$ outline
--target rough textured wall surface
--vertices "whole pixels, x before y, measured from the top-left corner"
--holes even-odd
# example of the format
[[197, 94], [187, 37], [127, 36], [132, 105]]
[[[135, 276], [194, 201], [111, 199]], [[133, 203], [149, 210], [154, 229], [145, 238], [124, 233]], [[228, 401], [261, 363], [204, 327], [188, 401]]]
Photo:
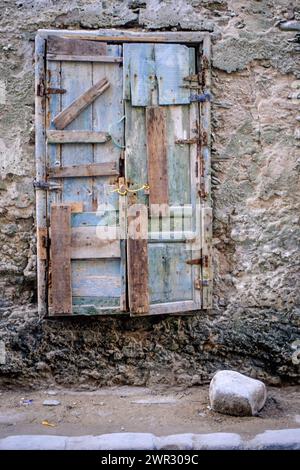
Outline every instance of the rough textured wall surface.
[[[300, 80], [300, 3], [286, 0], [156, 0], [142, 1], [44, 0], [22, 1], [0, 0], [0, 269], [0, 383], [7, 385], [53, 383], [76, 384], [82, 387], [118, 383], [141, 385], [160, 382], [190, 385], [206, 382], [218, 368], [232, 368], [275, 384], [299, 381], [299, 366], [291, 359], [299, 339], [300, 289], [299, 211], [300, 127], [299, 96]], [[177, 30], [204, 30], [213, 33], [213, 161], [214, 243], [214, 310], [194, 316], [130, 319], [102, 318], [75, 320], [39, 320], [34, 303], [35, 293], [34, 193], [32, 186], [34, 175], [34, 140], [33, 39], [38, 28], [93, 28], [114, 27]]]

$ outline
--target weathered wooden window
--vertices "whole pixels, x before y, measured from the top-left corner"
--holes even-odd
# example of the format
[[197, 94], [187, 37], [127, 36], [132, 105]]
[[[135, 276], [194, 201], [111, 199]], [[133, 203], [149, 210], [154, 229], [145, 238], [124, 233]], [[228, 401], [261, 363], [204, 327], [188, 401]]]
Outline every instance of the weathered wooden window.
[[111, 31], [84, 32], [66, 31], [40, 31], [36, 40], [36, 163], [38, 298], [40, 312], [52, 315], [106, 314], [128, 312], [134, 315], [181, 313], [210, 308], [212, 291], [210, 164], [210, 37], [199, 33], [138, 33]]

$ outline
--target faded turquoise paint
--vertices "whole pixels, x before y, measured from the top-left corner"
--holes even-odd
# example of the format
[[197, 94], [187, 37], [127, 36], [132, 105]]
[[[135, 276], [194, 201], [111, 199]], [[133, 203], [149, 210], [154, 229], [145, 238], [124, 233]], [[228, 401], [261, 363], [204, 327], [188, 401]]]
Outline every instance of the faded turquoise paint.
[[[93, 125], [93, 130], [107, 132], [112, 135], [112, 140], [104, 144], [94, 144], [94, 163], [99, 163], [111, 161], [116, 162], [118, 167], [121, 154], [121, 150], [115, 143], [120, 146], [124, 146], [124, 121], [120, 121], [124, 114], [124, 110], [122, 98], [122, 88], [120, 85], [122, 82], [122, 68], [119, 64], [107, 63], [93, 63], [92, 68], [93, 84], [103, 78], [107, 78], [110, 83], [110, 87], [92, 103]], [[98, 205], [102, 205], [108, 204], [118, 210], [118, 198], [117, 194], [112, 192], [114, 186], [110, 183], [115, 179], [110, 177], [105, 176], [94, 178], [93, 194], [94, 202], [94, 210]], [[122, 55], [122, 50], [121, 46], [111, 45], [107, 47], [107, 55], [117, 57]]]
[[[196, 195], [195, 174], [196, 168], [192, 162], [190, 145], [174, 143], [177, 140], [193, 138], [191, 131], [191, 107], [196, 105], [189, 105], [190, 90], [181, 86], [188, 83], [182, 79], [196, 71], [195, 50], [181, 45], [147, 44], [147, 55], [155, 58], [155, 69], [159, 84], [159, 93], [150, 95], [146, 93], [140, 99], [147, 97], [142, 106], [134, 106], [137, 102], [142, 103], [138, 96], [133, 95], [131, 79], [131, 63], [138, 59], [135, 53], [139, 48], [135, 45], [129, 44], [125, 50], [124, 64], [128, 70], [124, 74], [126, 123], [125, 128], [126, 150], [126, 178], [135, 186], [139, 186], [148, 181], [147, 153], [145, 119], [145, 105], [166, 105], [167, 137], [168, 181], [171, 218], [162, 218], [149, 214], [148, 264], [149, 272], [149, 288], [151, 309], [154, 313], [156, 304], [160, 313], [171, 311], [170, 303], [182, 302], [182, 312], [188, 308], [184, 302], [189, 301], [189, 309], [198, 309], [200, 304], [195, 294], [194, 284], [200, 273], [199, 265], [188, 264], [187, 260], [200, 257], [199, 250], [191, 251], [189, 242], [194, 235], [191, 231], [196, 208], [194, 203]], [[134, 89], [136, 94], [142, 93], [143, 87], [138, 85], [138, 81], [143, 82], [146, 67], [134, 70], [138, 76]], [[149, 204], [149, 197], [142, 192], [137, 192], [137, 203]], [[184, 209], [187, 217], [183, 218]], [[126, 50], [129, 57], [126, 61]], [[196, 127], [195, 121], [192, 128]]]
[[169, 201], [170, 205], [177, 205], [190, 204], [191, 202], [190, 164], [190, 150], [189, 145], [184, 144], [180, 145], [174, 142], [178, 139], [185, 139], [189, 138], [190, 131], [189, 114], [189, 106], [169, 106], [166, 108], [167, 112], [167, 154], [168, 162], [169, 184]]
[[117, 298], [113, 298], [99, 297], [98, 298], [92, 297], [73, 297], [73, 315], [96, 315], [119, 314], [119, 309], [120, 299], [116, 297]]
[[[61, 65], [60, 62], [47, 62], [47, 72], [48, 86], [51, 88], [61, 88], [61, 77], [60, 73], [61, 69]], [[49, 107], [49, 121], [47, 124], [50, 129], [54, 129], [54, 125], [52, 124], [52, 120], [61, 110], [61, 95], [57, 94], [53, 94], [48, 98], [47, 103]], [[47, 166], [60, 166], [61, 162], [61, 145], [49, 144], [47, 147], [48, 154], [47, 157]], [[48, 212], [50, 215], [50, 205], [56, 202], [60, 202], [61, 196], [61, 191], [52, 191], [48, 193]], [[56, 180], [57, 183], [60, 183], [59, 180]]]
[[[62, 109], [66, 108], [73, 101], [84, 92], [92, 86], [92, 63], [67, 62], [61, 62], [61, 86], [68, 91], [62, 95]], [[64, 187], [63, 194], [63, 202], [83, 202], [84, 210], [93, 211], [93, 184], [91, 178], [80, 178], [66, 178], [63, 183]], [[61, 149], [63, 166], [75, 165], [93, 163], [93, 144], [62, 144]], [[90, 105], [73, 121], [65, 128], [68, 130], [92, 130], [92, 109]]]
[[107, 211], [103, 213], [99, 211], [100, 212], [93, 212], [71, 213], [71, 223], [72, 227], [105, 226], [109, 226], [111, 227], [118, 226], [119, 222], [119, 213], [114, 211]]
[[96, 303], [99, 302], [99, 298], [105, 298], [106, 300], [105, 306], [108, 306], [110, 298], [118, 298], [120, 303], [121, 288], [120, 267], [120, 261], [117, 259], [99, 259], [95, 260], [89, 259], [85, 259], [81, 260], [72, 260], [72, 285], [73, 297], [96, 297]]
[[190, 104], [190, 90], [184, 87], [187, 83], [183, 79], [190, 74], [190, 58], [195, 62], [195, 50], [179, 44], [133, 44], [124, 44], [124, 70], [123, 74], [124, 84], [124, 89], [123, 96], [125, 100], [131, 100], [131, 106], [149, 106], [154, 103], [157, 93], [158, 87], [158, 104], [162, 105], [185, 104]]
[[159, 104], [163, 105], [186, 104], [190, 104], [190, 90], [182, 87], [187, 83], [182, 79], [189, 75], [190, 65], [189, 47], [177, 44], [155, 44], [155, 54], [156, 74], [158, 83], [159, 99]]
[[[119, 64], [83, 63], [51, 63], [51, 77], [50, 86], [66, 88], [68, 93], [61, 95], [51, 95], [50, 102], [51, 118], [102, 77], [108, 77], [111, 87], [69, 125], [67, 129], [106, 131], [113, 135], [113, 141], [103, 144], [67, 144], [49, 146], [49, 161], [51, 165], [60, 162], [65, 165], [110, 161], [120, 162], [121, 147], [126, 141], [125, 162], [125, 172], [130, 187], [137, 187], [148, 182], [148, 176], [145, 113], [145, 105], [165, 105], [167, 121], [167, 145], [169, 200], [172, 207], [170, 226], [165, 219], [154, 217], [149, 222], [157, 221], [156, 225], [151, 226], [152, 232], [163, 231], [163, 240], [148, 240], [149, 286], [151, 306], [183, 302], [182, 312], [186, 301], [191, 301], [188, 309], [199, 308], [199, 302], [195, 300], [194, 282], [199, 276], [199, 266], [187, 264], [190, 259], [199, 257], [199, 253], [191, 251], [185, 241], [186, 235], [177, 238], [179, 230], [190, 231], [192, 222], [195, 218], [195, 206], [197, 195], [190, 145], [174, 143], [178, 139], [191, 139], [191, 110], [193, 105], [189, 105], [190, 90], [182, 87], [186, 82], [182, 79], [187, 75], [195, 73], [195, 50], [182, 45], [170, 44], [124, 44], [123, 91], [126, 119], [124, 140], [124, 131], [122, 89], [122, 68]], [[120, 312], [120, 298], [124, 299], [126, 291], [125, 246], [122, 241], [121, 248], [122, 259], [88, 259], [72, 260], [72, 281], [74, 314], [86, 315], [116, 313]], [[63, 201], [84, 202], [84, 212], [71, 214], [71, 227], [114, 226], [119, 223], [119, 196], [114, 192], [115, 182], [111, 177], [69, 178], [64, 179]], [[149, 204], [149, 197], [143, 191], [136, 193], [138, 203]], [[118, 46], [108, 46], [108, 55], [122, 55], [122, 48]], [[188, 217], [184, 227], [181, 207], [188, 204]], [[158, 77], [159, 91], [154, 78], [154, 74]], [[103, 206], [97, 211], [99, 204]]]
[[192, 270], [191, 266], [185, 262], [191, 257], [190, 251], [186, 249], [186, 243], [149, 243], [148, 247], [149, 255], [149, 290], [151, 303], [161, 303], [188, 300], [192, 300], [193, 296], [192, 289]]
[[[117, 63], [65, 62], [53, 62], [49, 61], [47, 65], [49, 71], [49, 87], [62, 88], [67, 90], [64, 95], [52, 94], [49, 98], [49, 108], [51, 120], [62, 110], [100, 79], [106, 77], [110, 83], [110, 88], [85, 109], [66, 129], [71, 130], [88, 130], [109, 132], [112, 136], [112, 140], [103, 144], [67, 144], [57, 145], [53, 144], [48, 146], [48, 165], [74, 165], [115, 161], [118, 166], [121, 155], [121, 147], [124, 143], [124, 111], [122, 97], [122, 67]], [[121, 297], [126, 289], [124, 273], [125, 269], [125, 254], [122, 250], [122, 259], [80, 259], [71, 261], [72, 277], [72, 290], [74, 309], [74, 314], [112, 313], [120, 307]], [[105, 226], [116, 227], [119, 223], [119, 197], [114, 191], [116, 178], [101, 176], [97, 177], [66, 178], [58, 180], [63, 186], [62, 192], [50, 192], [50, 202], [84, 202], [83, 213], [71, 213], [71, 227]], [[122, 56], [122, 47], [115, 45], [107, 46], [107, 55], [116, 56]], [[49, 128], [54, 128], [53, 124], [49, 123]]]
[[[126, 177], [132, 187], [139, 187], [148, 182], [147, 156], [146, 137], [145, 108], [141, 107], [132, 107], [129, 102], [125, 102], [126, 123], [125, 128], [126, 151], [125, 158], [125, 171]], [[149, 197], [142, 191], [136, 193], [137, 197], [137, 203], [144, 204], [148, 204]]]
[[146, 106], [152, 103], [152, 93], [155, 86], [155, 66], [153, 45], [149, 44], [131, 44], [129, 49], [130, 61], [130, 86], [131, 102], [132, 106]]

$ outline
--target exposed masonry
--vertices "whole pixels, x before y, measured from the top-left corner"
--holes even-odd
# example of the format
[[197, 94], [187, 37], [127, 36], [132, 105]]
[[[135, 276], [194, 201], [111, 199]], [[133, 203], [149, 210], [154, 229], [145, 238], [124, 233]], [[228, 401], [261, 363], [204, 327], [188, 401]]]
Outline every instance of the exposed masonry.
[[[299, 35], [300, 11], [290, 0], [235, 1], [187, 0], [98, 2], [76, 1], [22, 1], [1, 0], [0, 61], [0, 299], [1, 383], [7, 384], [33, 385], [47, 381], [81, 386], [123, 383], [139, 385], [160, 382], [190, 385], [207, 382], [217, 369], [232, 368], [272, 383], [299, 382], [299, 365], [292, 361], [295, 341], [299, 338], [300, 255], [299, 250], [299, 177], [300, 161], [299, 82], [300, 76]], [[189, 317], [169, 317], [141, 319], [121, 319], [43, 320], [38, 318], [36, 307], [28, 304], [35, 301], [35, 264], [34, 193], [32, 183], [34, 176], [34, 113], [33, 40], [38, 28], [96, 29], [106, 27], [181, 30], [203, 30], [211, 32], [213, 41], [213, 166], [212, 171], [214, 214], [214, 311]]]

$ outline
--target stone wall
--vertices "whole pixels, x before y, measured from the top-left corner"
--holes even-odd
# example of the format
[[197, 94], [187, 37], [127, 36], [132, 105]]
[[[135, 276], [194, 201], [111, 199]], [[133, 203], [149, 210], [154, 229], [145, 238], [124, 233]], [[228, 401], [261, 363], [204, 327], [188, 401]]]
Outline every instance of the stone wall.
[[[234, 368], [272, 383], [295, 382], [299, 381], [299, 365], [292, 362], [293, 344], [299, 337], [300, 256], [299, 245], [300, 197], [299, 193], [300, 143], [299, 89], [300, 85], [300, 8], [289, 0], [158, 0], [140, 1], [44, 0], [22, 1], [0, 0], [0, 367], [0, 381], [4, 384], [40, 384], [45, 381], [84, 386], [115, 383], [146, 384], [159, 382], [190, 384], [204, 383], [219, 368]], [[106, 318], [74, 320], [44, 320], [38, 318], [35, 304], [35, 271], [34, 194], [32, 184], [34, 176], [34, 90], [33, 61], [34, 37], [38, 28], [96, 29], [101, 27], [143, 28], [147, 30], [204, 30], [213, 33], [213, 189], [214, 213], [214, 310], [194, 316], [129, 319]]]

